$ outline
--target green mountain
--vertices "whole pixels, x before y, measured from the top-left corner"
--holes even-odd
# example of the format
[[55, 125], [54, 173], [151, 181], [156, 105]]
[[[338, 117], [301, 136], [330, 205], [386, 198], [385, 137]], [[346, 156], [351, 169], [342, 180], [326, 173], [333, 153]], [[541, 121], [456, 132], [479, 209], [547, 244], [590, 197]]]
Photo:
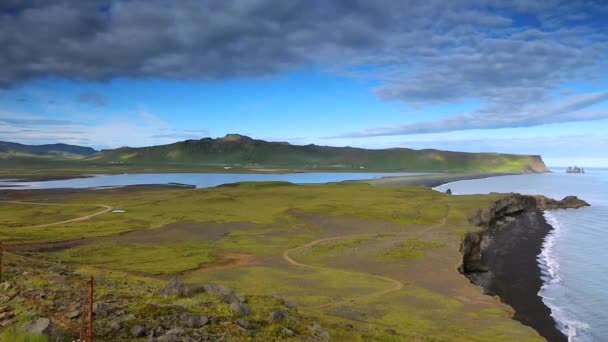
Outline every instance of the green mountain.
[[0, 156], [5, 157], [61, 157], [76, 158], [89, 156], [97, 152], [94, 148], [63, 144], [31, 145], [0, 141]]
[[334, 147], [311, 145], [298, 146], [283, 142], [269, 142], [235, 134], [229, 134], [222, 138], [213, 139], [189, 140], [166, 145], [137, 148], [126, 147], [110, 150], [104, 150], [84, 159], [97, 164], [123, 164], [131, 166], [170, 166], [174, 167], [185, 166], [222, 166], [227, 169], [233, 167], [254, 169], [261, 168], [278, 168], [294, 170], [329, 170], [358, 171], [368, 170], [379, 171], [476, 171], [499, 172], [547, 172], [548, 170], [540, 156], [487, 153], [470, 153], [443, 151], [430, 149], [418, 150], [403, 148], [379, 149], [375, 150], [347, 147]]

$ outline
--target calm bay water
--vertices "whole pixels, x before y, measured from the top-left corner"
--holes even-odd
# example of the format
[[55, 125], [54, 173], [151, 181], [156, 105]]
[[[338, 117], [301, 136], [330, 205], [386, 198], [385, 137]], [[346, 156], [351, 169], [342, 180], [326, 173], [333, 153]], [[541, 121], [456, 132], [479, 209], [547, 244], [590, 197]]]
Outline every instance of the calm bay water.
[[213, 187], [221, 184], [248, 181], [285, 181], [295, 183], [321, 183], [368, 179], [396, 176], [410, 176], [419, 175], [423, 173], [336, 173], [299, 173], [277, 174], [239, 174], [217, 173], [177, 173], [98, 175], [88, 178], [82, 178], [36, 182], [0, 182], [0, 189], [41, 189], [64, 188], [87, 188], [121, 186], [145, 184], [157, 184], [178, 183], [194, 185], [200, 188]]
[[540, 293], [546, 305], [550, 307], [559, 328], [568, 335], [570, 341], [608, 341], [608, 236], [608, 169], [588, 169], [586, 174], [566, 174], [564, 169], [555, 168], [551, 174], [536, 174], [496, 177], [485, 179], [455, 182], [439, 186], [437, 190], [444, 191], [449, 188], [456, 194], [465, 194], [499, 192], [518, 192], [528, 194], [541, 194], [555, 198], [561, 198], [567, 195], [576, 195], [590, 203], [591, 207], [574, 210], [555, 210], [545, 214], [548, 223], [554, 227], [553, 231], [545, 240], [542, 253], [537, 258], [543, 274], [544, 285]]

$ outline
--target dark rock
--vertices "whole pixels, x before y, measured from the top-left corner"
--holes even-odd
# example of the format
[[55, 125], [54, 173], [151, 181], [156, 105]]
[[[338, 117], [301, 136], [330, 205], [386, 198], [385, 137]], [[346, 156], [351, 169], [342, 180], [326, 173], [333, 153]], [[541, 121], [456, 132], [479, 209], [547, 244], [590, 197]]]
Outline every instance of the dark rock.
[[173, 277], [161, 291], [162, 294], [166, 295], [170, 295], [185, 296], [186, 292], [186, 289], [181, 278], [176, 276], [177, 277]]
[[445, 192], [446, 194], [451, 195], [452, 195], [452, 190], [451, 189], [447, 189]]
[[111, 329], [115, 331], [119, 331], [121, 329], [121, 325], [120, 322], [116, 321], [113, 321], [108, 324], [108, 325]]
[[137, 326], [133, 326], [130, 330], [131, 335], [134, 337], [143, 337], [145, 334], [145, 330], [142, 326], [136, 325]]
[[542, 196], [529, 196], [514, 193], [506, 196], [498, 200], [490, 206], [485, 208], [480, 209], [469, 218], [469, 221], [472, 225], [484, 228], [479, 231], [467, 233], [464, 238], [461, 244], [460, 250], [463, 255], [463, 262], [459, 268], [461, 272], [466, 274], [470, 273], [487, 272], [488, 268], [481, 263], [483, 250], [487, 247], [491, 240], [492, 232], [499, 229], [509, 223], [513, 221], [514, 217], [518, 216], [524, 213], [538, 212], [540, 210], [545, 210], [575, 208], [590, 206], [587, 202], [579, 199], [575, 196], [568, 196], [559, 201]]
[[74, 319], [80, 316], [80, 311], [76, 310], [74, 311], [72, 311], [67, 314], [66, 317], [70, 319]]
[[245, 329], [251, 329], [253, 326], [249, 321], [241, 319], [237, 319], [236, 322], [236, 324]]
[[197, 328], [201, 327], [205, 325], [209, 322], [209, 319], [205, 316], [189, 316], [186, 320], [185, 325], [192, 328]]
[[207, 293], [213, 295], [219, 296], [226, 303], [231, 303], [237, 301], [242, 303], [246, 301], [245, 295], [235, 293], [232, 289], [224, 285], [212, 284], [204, 284], [206, 285], [201, 285], [190, 288], [188, 293], [192, 293], [201, 292], [201, 288]]
[[230, 309], [236, 314], [240, 316], [246, 316], [250, 314], [251, 312], [249, 307], [247, 304], [239, 302], [240, 301], [235, 301], [230, 304]]
[[278, 300], [286, 307], [292, 310], [297, 310], [298, 308], [297, 304], [291, 301], [282, 295], [274, 292], [273, 297]]
[[268, 321], [275, 323], [281, 322], [287, 319], [287, 313], [286, 313], [283, 311], [275, 311], [271, 312], [268, 318]]
[[95, 316], [103, 318], [108, 316], [109, 315], [109, 311], [107, 307], [104, 304], [100, 303], [94, 303], [93, 310]]
[[591, 205], [585, 201], [580, 199], [576, 196], [567, 196], [560, 200], [556, 200], [542, 196], [535, 196], [539, 209], [545, 210], [560, 209], [576, 209], [587, 206]]

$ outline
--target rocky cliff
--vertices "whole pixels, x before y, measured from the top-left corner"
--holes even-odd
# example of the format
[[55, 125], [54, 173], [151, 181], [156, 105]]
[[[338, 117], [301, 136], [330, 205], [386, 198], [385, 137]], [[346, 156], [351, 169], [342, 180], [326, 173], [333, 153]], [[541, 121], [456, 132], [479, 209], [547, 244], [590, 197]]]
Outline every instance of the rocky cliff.
[[543, 284], [541, 271], [536, 258], [541, 252], [544, 239], [553, 228], [546, 223], [542, 210], [578, 208], [590, 205], [574, 196], [568, 196], [561, 200], [555, 200], [542, 196], [528, 196], [517, 194], [510, 194], [500, 199], [487, 208], [480, 209], [470, 217], [471, 224], [481, 227], [481, 230], [467, 234], [461, 245], [463, 260], [459, 270], [474, 283], [482, 287], [487, 294], [498, 295], [503, 302], [509, 305], [515, 310], [513, 318], [535, 329], [545, 338], [550, 341], [567, 341], [566, 336], [556, 328], [549, 308], [545, 306], [541, 298], [538, 294]]
[[575, 196], [568, 196], [560, 200], [555, 200], [541, 195], [533, 196], [517, 194], [514, 193], [500, 199], [488, 207], [480, 209], [468, 219], [472, 225], [481, 227], [484, 229], [474, 232], [468, 233], [463, 240], [461, 247], [461, 252], [463, 255], [463, 261], [459, 269], [463, 273], [485, 272], [488, 269], [481, 262], [483, 252], [489, 244], [493, 232], [502, 228], [508, 224], [514, 221], [515, 217], [524, 213], [534, 213], [540, 210], [569, 209], [574, 209], [590, 205], [589, 204]]

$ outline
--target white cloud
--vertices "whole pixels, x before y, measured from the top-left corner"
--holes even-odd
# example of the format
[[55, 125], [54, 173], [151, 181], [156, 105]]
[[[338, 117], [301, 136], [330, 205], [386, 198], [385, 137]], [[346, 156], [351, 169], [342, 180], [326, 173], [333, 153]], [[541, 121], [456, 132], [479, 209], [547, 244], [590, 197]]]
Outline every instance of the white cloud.
[[565, 100], [557, 102], [529, 105], [517, 111], [508, 113], [492, 111], [485, 108], [474, 112], [457, 115], [433, 121], [425, 121], [388, 127], [382, 127], [347, 133], [338, 136], [335, 138], [352, 137], [363, 137], [420, 134], [436, 133], [478, 129], [489, 129], [523, 127], [529, 127], [555, 123], [590, 121], [608, 119], [608, 110], [591, 110], [583, 111], [586, 107], [608, 100], [608, 91], [597, 92], [571, 96]]
[[168, 123], [155, 114], [143, 109], [139, 109], [131, 112], [109, 114], [105, 115], [103, 120], [96, 120], [96, 124], [51, 119], [26, 113], [0, 112], [0, 140], [31, 144], [55, 143], [59, 142], [105, 148], [113, 148], [121, 146], [144, 146], [168, 143], [189, 138], [199, 138], [207, 131], [200, 129], [175, 129]]

